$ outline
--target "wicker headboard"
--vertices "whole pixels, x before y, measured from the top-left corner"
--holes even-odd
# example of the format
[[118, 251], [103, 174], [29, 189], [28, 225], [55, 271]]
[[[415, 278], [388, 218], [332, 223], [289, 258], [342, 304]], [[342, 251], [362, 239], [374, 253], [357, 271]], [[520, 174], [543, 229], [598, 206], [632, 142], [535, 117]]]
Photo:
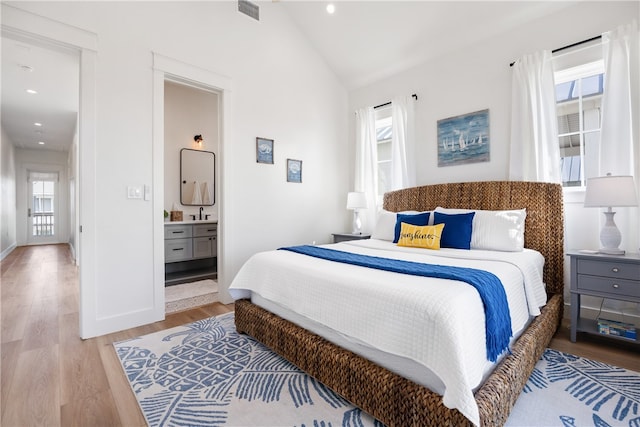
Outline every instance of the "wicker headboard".
[[558, 184], [515, 181], [489, 181], [487, 182], [472, 182], [439, 184], [416, 187], [389, 192], [384, 195], [383, 208], [389, 211], [396, 212], [407, 210], [428, 211], [437, 207], [494, 210], [519, 209], [526, 208], [527, 214], [525, 224], [525, 247], [539, 251], [545, 258], [544, 276], [547, 292], [551, 294], [562, 294], [564, 283], [563, 267], [564, 263], [564, 236], [562, 187]]

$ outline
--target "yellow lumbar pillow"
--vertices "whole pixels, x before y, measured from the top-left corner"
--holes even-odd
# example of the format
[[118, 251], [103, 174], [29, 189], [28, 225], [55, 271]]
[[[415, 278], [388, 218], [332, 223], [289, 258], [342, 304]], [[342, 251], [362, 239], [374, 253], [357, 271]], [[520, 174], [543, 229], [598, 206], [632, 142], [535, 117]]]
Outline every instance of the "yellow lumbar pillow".
[[443, 223], [432, 226], [417, 226], [402, 222], [401, 225], [401, 229], [398, 242], [398, 246], [412, 247], [416, 247], [436, 250], [440, 249], [440, 241], [442, 232], [445, 225]]

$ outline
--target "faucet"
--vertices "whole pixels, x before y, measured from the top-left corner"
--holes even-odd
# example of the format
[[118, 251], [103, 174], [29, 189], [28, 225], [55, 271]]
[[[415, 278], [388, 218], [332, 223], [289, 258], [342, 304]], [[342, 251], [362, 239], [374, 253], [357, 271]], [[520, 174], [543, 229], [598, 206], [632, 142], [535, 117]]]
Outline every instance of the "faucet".
[[202, 205], [199, 209], [199, 220], [200, 220], [204, 219], [202, 218], [203, 210], [204, 209]]

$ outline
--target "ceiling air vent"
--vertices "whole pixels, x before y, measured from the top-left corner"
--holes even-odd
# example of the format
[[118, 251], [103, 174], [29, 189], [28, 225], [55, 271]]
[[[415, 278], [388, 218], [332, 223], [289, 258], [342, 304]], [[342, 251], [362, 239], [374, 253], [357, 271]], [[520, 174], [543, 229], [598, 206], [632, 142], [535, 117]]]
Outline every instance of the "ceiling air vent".
[[258, 21], [259, 21], [259, 6], [247, 0], [238, 0], [238, 10], [242, 13]]

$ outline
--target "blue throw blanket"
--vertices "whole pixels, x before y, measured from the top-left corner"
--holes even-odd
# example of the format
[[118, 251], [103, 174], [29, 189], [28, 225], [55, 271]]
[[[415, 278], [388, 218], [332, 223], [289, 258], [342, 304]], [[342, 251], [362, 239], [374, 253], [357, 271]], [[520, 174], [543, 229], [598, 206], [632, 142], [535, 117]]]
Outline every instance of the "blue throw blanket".
[[405, 274], [463, 281], [473, 286], [478, 291], [484, 306], [485, 314], [486, 343], [487, 359], [494, 363], [502, 353], [507, 350], [512, 333], [510, 314], [506, 294], [499, 278], [490, 272], [477, 269], [429, 264], [364, 255], [314, 246], [303, 245], [301, 246], [285, 247], [280, 249], [328, 260]]

